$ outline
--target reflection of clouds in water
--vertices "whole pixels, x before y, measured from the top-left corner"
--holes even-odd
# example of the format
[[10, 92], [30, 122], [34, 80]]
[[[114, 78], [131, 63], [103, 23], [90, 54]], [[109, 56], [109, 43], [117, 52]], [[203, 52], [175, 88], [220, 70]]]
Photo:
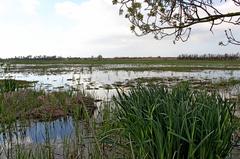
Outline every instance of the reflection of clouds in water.
[[34, 143], [42, 143], [48, 140], [48, 139], [53, 140], [60, 140], [66, 137], [71, 137], [73, 134], [73, 126], [72, 119], [68, 119], [64, 120], [60, 119], [53, 122], [37, 122], [32, 125], [27, 131], [26, 135], [30, 138], [31, 138]]
[[[24, 130], [20, 130], [19, 126], [18, 128], [17, 126], [17, 130], [6, 133], [1, 133], [0, 136], [0, 145], [4, 146], [3, 145], [7, 146], [10, 144], [8, 143], [17, 144], [24, 144], [39, 143], [43, 143], [49, 140], [57, 141], [66, 138], [70, 138], [74, 136], [74, 126], [73, 122], [74, 122], [72, 118], [69, 118], [65, 119], [59, 119], [52, 122], [35, 122], [31, 123], [29, 127], [24, 128]], [[84, 126], [80, 124], [82, 123], [78, 123], [78, 125], [81, 129]]]
[[81, 144], [85, 145], [81, 150], [86, 155], [88, 155], [91, 147], [92, 142], [91, 133], [89, 130], [88, 124], [80, 121], [79, 120], [75, 120], [70, 117], [66, 119], [60, 119], [50, 122], [32, 122], [29, 127], [25, 127], [24, 131], [20, 131], [20, 127], [16, 126], [19, 130], [13, 131], [10, 133], [6, 133], [4, 136], [2, 132], [0, 135], [0, 158], [3, 159], [8, 158], [8, 152], [11, 151], [10, 154], [15, 153], [16, 148], [15, 146], [19, 145], [20, 149], [25, 148], [38, 151], [38, 145], [44, 146], [44, 144], [48, 143], [52, 146], [53, 150], [56, 154], [62, 154], [64, 147], [64, 141], [70, 142], [68, 146], [71, 146], [71, 142], [75, 142], [77, 139], [81, 139]]
[[[90, 67], [83, 65], [76, 65], [74, 66], [59, 67], [58, 69], [63, 69], [69, 71], [60, 72], [56, 72], [51, 74], [49, 70], [44, 74], [39, 73], [34, 69], [31, 70], [30, 68], [26, 70], [20, 68], [17, 73], [10, 74], [16, 78], [16, 79], [32, 81], [39, 81], [35, 88], [50, 90], [48, 91], [54, 90], [69, 89], [74, 88], [78, 90], [84, 89], [86, 90], [88, 88], [87, 92], [94, 93], [94, 96], [105, 99], [114, 94], [114, 90], [108, 91], [101, 87], [105, 85], [111, 85], [116, 82], [125, 82], [128, 80], [144, 77], [149, 77], [147, 78], [156, 77], [165, 78], [172, 77], [170, 78], [188, 79], [192, 78], [197, 79], [210, 79], [214, 81], [224, 79], [228, 79], [233, 77], [240, 80], [240, 70], [209, 70], [190, 72], [185, 72], [163, 71], [145, 71], [139, 72], [129, 71], [125, 71], [105, 70], [111, 68], [141, 67], [138, 65], [106, 65], [99, 67]], [[163, 65], [151, 65], [147, 67], [160, 67]], [[18, 65], [19, 68], [26, 65]], [[168, 66], [167, 64], [163, 66]], [[14, 69], [17, 70], [17, 68]], [[53, 70], [55, 69], [51, 68]]]

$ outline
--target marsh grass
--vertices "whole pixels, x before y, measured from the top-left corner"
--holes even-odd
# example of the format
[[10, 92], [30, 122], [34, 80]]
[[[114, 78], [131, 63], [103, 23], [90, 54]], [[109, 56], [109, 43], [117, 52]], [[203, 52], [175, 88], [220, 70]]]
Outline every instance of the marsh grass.
[[18, 120], [26, 120], [30, 119], [39, 120], [49, 120], [56, 119], [60, 117], [65, 117], [70, 115], [78, 117], [80, 119], [85, 118], [85, 105], [87, 110], [92, 114], [95, 109], [94, 101], [93, 97], [87, 96], [81, 93], [69, 93], [70, 91], [57, 92], [47, 93], [43, 91], [37, 91], [29, 89], [25, 89], [17, 91], [0, 93], [0, 122], [3, 123], [9, 123], [7, 124], [13, 123]]
[[168, 58], [105, 58], [101, 60], [94, 59], [88, 58], [89, 59], [71, 58], [64, 58], [62, 59], [57, 59], [49, 60], [43, 59], [45, 60], [39, 59], [0, 59], [0, 62], [4, 63], [15, 64], [32, 64], [36, 65], [43, 64], [90, 64], [94, 65], [105, 64], [145, 64], [152, 64], [171, 65], [196, 65], [207, 66], [205, 65], [212, 66], [239, 66], [239, 61], [238, 59], [232, 60], [180, 60], [173, 58], [172, 59]]
[[[6, 141], [8, 146], [4, 149], [0, 153], [4, 153], [7, 158], [14, 158], [25, 159], [29, 158], [44, 159], [42, 158], [51, 159], [59, 158], [63, 159], [76, 158], [92, 158], [96, 159], [119, 158], [185, 159], [205, 159], [226, 158], [232, 150], [232, 135], [237, 127], [235, 124], [236, 120], [233, 116], [235, 108], [235, 104], [221, 97], [216, 93], [209, 93], [205, 91], [196, 91], [189, 87], [188, 83], [181, 83], [172, 89], [162, 86], [156, 85], [146, 86], [140, 85], [131, 89], [126, 92], [118, 91], [118, 95], [113, 98], [113, 101], [106, 101], [102, 103], [101, 118], [100, 122], [91, 117], [92, 110], [90, 106], [94, 102], [93, 98], [83, 93], [76, 93], [69, 91], [47, 93], [43, 91], [28, 90], [26, 89], [13, 92], [7, 92], [0, 94], [0, 106], [1, 132], [15, 134], [12, 127], [16, 127], [16, 122], [21, 121], [27, 125], [28, 121], [37, 118], [30, 118], [29, 110], [41, 110], [46, 107], [57, 108], [66, 113], [66, 117], [71, 116], [73, 120], [74, 132], [74, 137], [65, 137], [59, 141], [53, 141], [50, 137], [49, 129], [46, 125], [45, 140], [42, 144], [27, 144], [10, 142]], [[55, 119], [45, 112], [45, 116], [40, 116], [37, 120], [42, 119], [50, 122]], [[19, 139], [24, 138], [24, 131], [23, 134], [19, 134]], [[28, 113], [28, 118], [25, 117]]]
[[236, 128], [233, 118], [235, 108], [235, 104], [215, 93], [210, 93], [203, 91], [195, 91], [191, 89], [187, 83], [182, 83], [170, 90], [163, 86], [140, 86], [133, 88], [128, 92], [118, 92], [118, 96], [113, 98], [117, 108], [116, 115], [115, 113], [116, 118], [113, 118], [108, 131], [106, 129], [104, 134], [100, 135], [102, 143], [108, 143], [112, 146], [117, 145], [122, 148], [124, 153], [128, 154], [128, 158], [135, 158], [182, 159], [205, 159], [226, 158], [230, 153], [232, 149], [232, 144], [231, 140], [233, 132]]
[[0, 92], [4, 92], [17, 91], [19, 88], [20, 87], [18, 83], [16, 83], [18, 82], [12, 79], [3, 79], [5, 80], [1, 80], [0, 83]]
[[33, 86], [33, 84], [37, 83], [34, 81], [30, 81], [18, 80], [6, 78], [7, 79], [4, 79], [0, 80], [0, 92], [2, 93], [6, 92], [10, 92], [17, 91], [21, 89], [25, 89]]

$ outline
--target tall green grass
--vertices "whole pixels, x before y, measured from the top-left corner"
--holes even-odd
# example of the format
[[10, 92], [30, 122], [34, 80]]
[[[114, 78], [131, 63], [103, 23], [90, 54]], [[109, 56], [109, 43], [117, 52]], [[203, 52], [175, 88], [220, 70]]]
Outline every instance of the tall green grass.
[[19, 86], [16, 80], [10, 79], [4, 79], [0, 84], [0, 91], [1, 93], [5, 92], [9, 92], [16, 91], [19, 89]]
[[[236, 127], [234, 123], [233, 116], [235, 104], [215, 93], [208, 93], [204, 91], [195, 91], [189, 88], [189, 84], [183, 83], [170, 90], [163, 86], [140, 86], [133, 88], [128, 92], [118, 92], [118, 96], [114, 97], [114, 101], [116, 105], [116, 118], [113, 124], [111, 125], [114, 133], [116, 133], [122, 138], [120, 142], [115, 144], [121, 145], [126, 148], [122, 150], [131, 155], [130, 158], [173, 159], [205, 159], [226, 158], [230, 153], [232, 149], [231, 137]], [[107, 134], [105, 138], [101, 138], [107, 140], [111, 135]]]

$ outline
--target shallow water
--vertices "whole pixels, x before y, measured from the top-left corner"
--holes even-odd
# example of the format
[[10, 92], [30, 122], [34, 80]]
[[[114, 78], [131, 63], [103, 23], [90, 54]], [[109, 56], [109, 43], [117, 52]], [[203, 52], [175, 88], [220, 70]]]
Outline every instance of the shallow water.
[[[116, 89], [106, 89], [106, 85], [110, 86], [114, 88], [114, 84], [119, 83], [125, 83], [130, 80], [145, 77], [175, 78], [182, 80], [209, 80], [213, 82], [225, 79], [226, 80], [231, 78], [240, 79], [240, 70], [233, 70], [229, 71], [219, 70], [210, 70], [187, 72], [161, 71], [119, 71], [109, 70], [109, 68], [118, 67], [139, 67], [139, 65], [104, 65], [100, 66], [78, 65], [68, 65], [64, 67], [60, 65], [56, 67], [51, 65], [46, 65], [45, 68], [38, 68], [37, 65], [17, 65], [12, 67], [9, 73], [5, 73], [0, 70], [0, 78], [11, 77], [18, 80], [38, 81], [34, 87], [34, 89], [43, 89], [47, 91], [76, 90], [84, 90], [100, 99], [107, 100], [111, 98], [116, 93]], [[71, 117], [66, 119], [61, 119], [51, 122], [31, 122], [25, 127], [21, 127], [17, 125], [15, 130], [11, 131], [10, 133], [0, 134], [0, 145], [4, 146], [9, 145], [9, 143], [37, 144], [46, 142], [46, 140], [57, 141], [62, 140], [65, 138], [71, 138], [75, 136], [75, 132], [76, 124]], [[240, 85], [239, 85], [227, 90], [221, 90], [222, 95], [226, 97], [232, 97], [240, 94]], [[84, 123], [78, 122], [77, 127], [81, 129], [83, 134], [87, 136], [87, 129]], [[240, 153], [238, 149], [234, 149], [233, 154], [238, 158]], [[157, 67], [160, 65], [153, 65], [150, 67]]]
[[[119, 82], [122, 83], [135, 79], [143, 77], [177, 78], [181, 80], [189, 80], [193, 79], [198, 80], [210, 80], [214, 82], [221, 80], [226, 80], [232, 78], [236, 79], [240, 79], [240, 70], [210, 70], [187, 72], [161, 71], [119, 71], [109, 70], [109, 68], [120, 67], [137, 67], [140, 65], [103, 65], [99, 66], [77, 65], [66, 65], [64, 68], [62, 65], [56, 66], [49, 65], [45, 65], [46, 68], [42, 69], [37, 69], [37, 65], [15, 65], [8, 74], [4, 73], [0, 74], [0, 77], [4, 78], [4, 76], [10, 76], [15, 79], [31, 81], [39, 81], [34, 88], [40, 89], [44, 89], [48, 91], [56, 91], [66, 89], [75, 89], [79, 90], [83, 89], [89, 91], [87, 92], [93, 93], [95, 97], [103, 99], [110, 98], [114, 94], [115, 90], [105, 90], [106, 85], [109, 85], [113, 87], [112, 85]], [[147, 65], [150, 67], [156, 67], [159, 65]]]
[[44, 143], [48, 140], [52, 140], [56, 141], [61, 140], [65, 138], [68, 138], [73, 137], [74, 133], [74, 127], [72, 118], [68, 117], [70, 118], [63, 119], [59, 119], [51, 122], [34, 122], [32, 121], [25, 126], [25, 127], [21, 124], [20, 123], [15, 126], [12, 131], [5, 131], [5, 133], [0, 133], [0, 144], [5, 144], [5, 145], [11, 142], [12, 143], [19, 144], [23, 143], [25, 144], [40, 143]]

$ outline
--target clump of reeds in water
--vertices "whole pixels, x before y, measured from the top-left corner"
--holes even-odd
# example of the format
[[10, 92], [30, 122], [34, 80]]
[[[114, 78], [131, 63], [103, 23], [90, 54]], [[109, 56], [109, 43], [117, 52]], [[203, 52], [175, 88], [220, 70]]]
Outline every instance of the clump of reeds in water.
[[19, 86], [16, 80], [10, 79], [5, 79], [1, 81], [0, 84], [0, 92], [3, 92], [1, 93], [6, 92], [16, 91], [19, 87]]
[[[111, 132], [117, 133], [121, 138], [119, 144], [126, 148], [126, 149], [122, 151], [129, 152], [131, 158], [173, 159], [205, 159], [226, 158], [231, 151], [232, 147], [231, 138], [235, 128], [233, 117], [235, 104], [215, 93], [208, 93], [204, 91], [195, 91], [189, 88], [188, 84], [183, 83], [170, 90], [163, 86], [140, 86], [133, 88], [127, 93], [119, 92], [117, 97], [113, 97], [117, 108], [116, 117], [114, 124], [114, 128]], [[106, 135], [102, 141], [107, 140], [108, 136]]]

